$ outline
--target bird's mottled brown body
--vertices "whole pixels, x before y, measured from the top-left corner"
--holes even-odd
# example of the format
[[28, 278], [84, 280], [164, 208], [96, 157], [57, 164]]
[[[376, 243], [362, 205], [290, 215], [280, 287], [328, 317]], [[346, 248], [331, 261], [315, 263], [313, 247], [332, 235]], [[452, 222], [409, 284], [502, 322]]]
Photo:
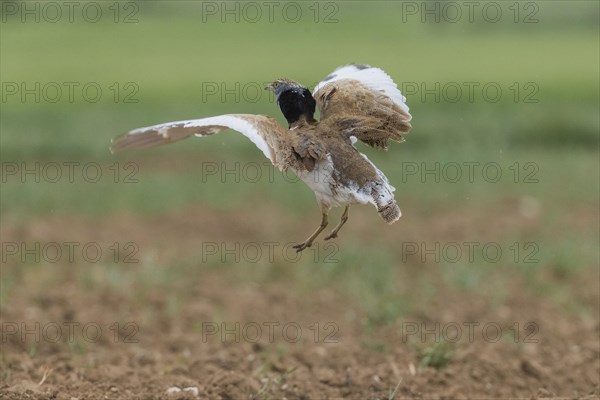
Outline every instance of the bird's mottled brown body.
[[[311, 186], [317, 186], [326, 182], [330, 185], [330, 189], [332, 193], [331, 199], [321, 197], [320, 201], [331, 207], [342, 205], [335, 198], [336, 193], [353, 186], [364, 188], [373, 183], [376, 191], [378, 186], [384, 187], [388, 182], [372, 163], [354, 147], [350, 138], [340, 139], [339, 130], [326, 120], [325, 122], [316, 122], [312, 125], [298, 127], [298, 132], [293, 139], [294, 156], [298, 162], [294, 164], [296, 173], [302, 177]], [[374, 202], [377, 198], [377, 192], [373, 192]], [[315, 181], [313, 185], [309, 181]]]
[[[305, 241], [297, 246], [298, 251], [311, 246], [313, 241], [328, 224], [327, 216], [331, 207], [346, 206], [341, 221], [325, 239], [337, 237], [338, 231], [347, 220], [349, 205], [355, 203], [370, 203], [375, 206], [383, 219], [389, 223], [395, 222], [401, 214], [393, 195], [394, 190], [382, 172], [354, 147], [354, 142], [359, 140], [373, 147], [387, 149], [388, 141], [404, 142], [403, 135], [410, 130], [410, 115], [403, 97], [392, 80], [380, 69], [358, 65], [350, 65], [337, 69], [315, 88], [314, 94], [300, 84], [287, 79], [280, 79], [267, 86], [277, 95], [277, 101], [288, 122], [288, 129], [283, 128], [273, 118], [261, 115], [233, 114], [188, 121], [169, 123], [134, 130], [115, 139], [111, 148], [114, 152], [132, 148], [147, 147], [174, 142], [193, 135], [200, 136], [212, 135], [228, 128], [241, 132], [257, 145], [276, 167], [282, 170], [290, 168], [314, 191], [322, 213], [322, 220], [318, 229]], [[319, 121], [314, 119], [315, 107], [320, 109], [321, 117]]]

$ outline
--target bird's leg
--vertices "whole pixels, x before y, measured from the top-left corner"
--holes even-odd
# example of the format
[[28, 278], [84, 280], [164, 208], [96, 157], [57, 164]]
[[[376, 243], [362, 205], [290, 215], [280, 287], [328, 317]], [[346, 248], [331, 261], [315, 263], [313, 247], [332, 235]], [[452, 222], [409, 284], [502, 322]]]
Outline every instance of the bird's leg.
[[331, 233], [324, 238], [324, 240], [329, 240], [337, 237], [339, 235], [337, 235], [342, 226], [345, 224], [348, 219], [349, 207], [349, 205], [346, 205], [345, 209], [341, 217], [341, 219], [338, 225], [333, 229]]
[[321, 204], [320, 205], [322, 214], [322, 218], [320, 226], [316, 230], [311, 236], [302, 243], [297, 245], [293, 246], [297, 252], [299, 252], [311, 246], [315, 238], [325, 229], [328, 224], [328, 213], [330, 208]]

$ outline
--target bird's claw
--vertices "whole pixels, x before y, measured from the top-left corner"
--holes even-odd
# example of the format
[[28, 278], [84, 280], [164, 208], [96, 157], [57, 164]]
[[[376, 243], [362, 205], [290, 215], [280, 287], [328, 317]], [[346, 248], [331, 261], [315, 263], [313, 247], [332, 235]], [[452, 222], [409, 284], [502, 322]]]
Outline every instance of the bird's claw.
[[293, 248], [295, 248], [297, 253], [301, 252], [302, 251], [307, 248], [312, 246], [312, 243], [310, 242], [306, 242], [296, 245], [294, 245]]
[[328, 240], [333, 239], [338, 237], [337, 233], [332, 233], [328, 235], [323, 239], [327, 241]]

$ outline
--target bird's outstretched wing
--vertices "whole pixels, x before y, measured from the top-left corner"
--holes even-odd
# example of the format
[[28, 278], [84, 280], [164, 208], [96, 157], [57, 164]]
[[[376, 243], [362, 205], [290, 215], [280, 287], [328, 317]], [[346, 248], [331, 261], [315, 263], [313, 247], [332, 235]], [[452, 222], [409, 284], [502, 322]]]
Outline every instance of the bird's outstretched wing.
[[297, 169], [306, 169], [306, 165], [314, 165], [315, 158], [321, 158], [321, 151], [311, 149], [307, 152], [305, 143], [297, 143], [293, 136], [274, 119], [263, 115], [239, 114], [230, 114], [200, 119], [172, 122], [136, 129], [123, 134], [113, 139], [110, 148], [113, 153], [131, 149], [144, 148], [173, 143], [191, 136], [203, 137], [217, 133], [227, 129], [232, 129], [241, 133], [253, 142], [274, 165], [281, 169], [291, 166]]
[[339, 130], [349, 137], [353, 136], [373, 147], [386, 148], [388, 140], [403, 142], [403, 135], [411, 129], [409, 109], [405, 102], [405, 98], [392, 80], [383, 70], [366, 65], [348, 65], [339, 68], [329, 75], [314, 88], [313, 95], [320, 110], [322, 123], [326, 123]]

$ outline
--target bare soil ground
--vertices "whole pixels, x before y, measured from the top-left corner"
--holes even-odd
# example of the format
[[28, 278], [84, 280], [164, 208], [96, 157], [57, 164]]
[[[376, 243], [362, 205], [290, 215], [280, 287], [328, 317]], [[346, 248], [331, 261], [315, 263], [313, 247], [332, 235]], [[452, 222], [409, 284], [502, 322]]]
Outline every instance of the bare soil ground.
[[[59, 216], [30, 222], [4, 221], [1, 230], [3, 242], [97, 242], [105, 251], [114, 242], [136, 242], [138, 263], [90, 263], [83, 260], [25, 265], [9, 260], [3, 264], [2, 341], [0, 396], [4, 399], [276, 399], [350, 398], [355, 399], [424, 398], [600, 398], [600, 324], [598, 314], [598, 265], [586, 265], [566, 277], [544, 272], [540, 279], [566, 288], [566, 301], [533, 289], [522, 274], [503, 275], [501, 286], [488, 286], [502, 293], [465, 289], [448, 284], [436, 266], [399, 262], [394, 266], [397, 289], [413, 299], [402, 314], [379, 323], [370, 323], [368, 300], [337, 284], [311, 285], [297, 282], [307, 264], [271, 265], [264, 260], [237, 266], [213, 261], [211, 266], [201, 266], [199, 243], [250, 240], [263, 243], [273, 238], [298, 239], [312, 228], [313, 219], [307, 218], [299, 227], [294, 218], [265, 204], [238, 213], [206, 212], [195, 209], [149, 218], [126, 216], [97, 220]], [[483, 238], [486, 233], [472, 210], [463, 214], [418, 216], [425, 219], [422, 230], [435, 230], [439, 236], [461, 240], [475, 232]], [[394, 246], [394, 235], [378, 236], [370, 218], [377, 218], [366, 211], [354, 214], [337, 245], [344, 246], [346, 237]], [[490, 229], [509, 234], [517, 223], [521, 232], [536, 229], [537, 221], [520, 222], [507, 216]], [[597, 218], [597, 210], [578, 210], [556, 224], [571, 224], [574, 229], [584, 229], [587, 218]], [[442, 329], [453, 332], [456, 323], [462, 327], [461, 339], [446, 346], [440, 339]], [[466, 323], [473, 323], [473, 337], [469, 337]], [[482, 328], [488, 323], [494, 323], [485, 335]], [[502, 329], [501, 337], [496, 338], [496, 325]], [[419, 229], [406, 235], [420, 237]]]

